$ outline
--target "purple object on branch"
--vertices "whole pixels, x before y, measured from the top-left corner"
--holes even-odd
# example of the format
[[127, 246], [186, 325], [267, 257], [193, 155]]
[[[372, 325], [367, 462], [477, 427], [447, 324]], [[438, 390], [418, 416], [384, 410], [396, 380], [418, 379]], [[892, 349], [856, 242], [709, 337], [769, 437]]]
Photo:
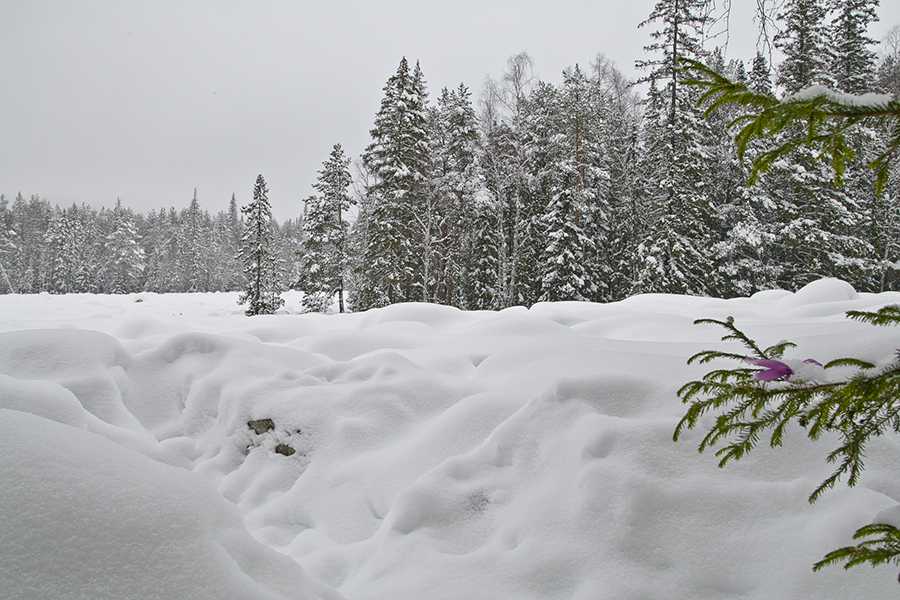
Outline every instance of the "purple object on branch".
[[789, 378], [793, 371], [788, 365], [780, 361], [767, 359], [748, 359], [748, 362], [757, 366], [765, 367], [766, 369], [755, 374], [756, 379], [762, 381], [770, 381]]
[[[793, 369], [783, 362], [769, 359], [754, 359], [748, 358], [747, 361], [757, 366], [765, 367], [765, 370], [757, 372], [754, 377], [760, 381], [788, 380], [794, 372]], [[821, 367], [821, 363], [813, 359], [807, 359], [802, 362], [817, 365]]]

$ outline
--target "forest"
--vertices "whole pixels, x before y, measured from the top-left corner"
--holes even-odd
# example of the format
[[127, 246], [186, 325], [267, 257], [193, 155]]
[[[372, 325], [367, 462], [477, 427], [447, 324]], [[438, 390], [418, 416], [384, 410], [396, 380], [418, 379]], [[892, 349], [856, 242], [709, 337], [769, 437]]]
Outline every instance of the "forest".
[[[855, 156], [836, 183], [834, 168], [803, 146], [775, 163], [748, 187], [749, 163], [780, 140], [755, 141], [740, 161], [728, 124], [741, 113], [729, 106], [705, 116], [698, 89], [686, 84], [681, 59], [694, 59], [758, 92], [783, 99], [817, 84], [845, 94], [886, 93], [900, 98], [900, 25], [879, 45], [866, 34], [878, 0], [786, 0], [775, 17], [774, 54], [763, 45], [751, 60], [726, 59], [722, 48], [703, 49], [712, 19], [705, 0], [660, 1], [642, 25], [653, 38], [639, 64], [645, 76], [632, 82], [601, 54], [592, 64], [568, 68], [558, 86], [536, 79], [527, 53], [511, 56], [501, 77], [487, 81], [477, 97], [463, 84], [430, 97], [423, 68], [404, 57], [386, 84], [367, 150], [358, 158], [347, 157], [338, 143], [326, 157], [303, 214], [280, 224], [270, 219], [269, 251], [278, 270], [278, 286], [303, 290], [308, 311], [325, 310], [339, 302], [355, 311], [413, 300], [476, 310], [565, 300], [609, 302], [644, 292], [736, 297], [775, 287], [792, 291], [823, 277], [838, 277], [862, 291], [900, 290], [899, 173], [892, 173], [881, 191], [868, 164], [881, 153], [889, 133], [874, 127], [856, 127], [850, 140]], [[227, 209], [214, 214], [201, 207], [196, 191], [188, 207], [138, 213], [121, 204], [97, 210], [87, 205], [60, 207], [37, 195], [0, 196], [0, 293], [97, 293], [234, 291], [244, 289], [248, 280], [238, 258], [248, 224], [233, 195]]]

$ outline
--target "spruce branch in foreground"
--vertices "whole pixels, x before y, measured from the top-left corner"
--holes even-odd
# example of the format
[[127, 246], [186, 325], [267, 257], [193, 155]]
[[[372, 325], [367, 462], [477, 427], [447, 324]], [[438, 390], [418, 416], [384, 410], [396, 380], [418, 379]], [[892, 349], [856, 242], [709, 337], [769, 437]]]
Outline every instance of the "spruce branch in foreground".
[[[699, 380], [686, 383], [677, 394], [689, 406], [672, 437], [677, 442], [683, 431], [694, 428], [702, 416], [711, 412], [718, 413], [714, 424], [699, 445], [699, 452], [715, 447], [720, 467], [749, 453], [766, 437], [771, 448], [782, 446], [786, 429], [793, 421], [805, 429], [807, 437], [818, 441], [827, 431], [840, 435], [841, 444], [827, 455], [827, 461], [838, 465], [835, 471], [813, 491], [809, 498], [811, 504], [844, 476], [848, 486], [856, 486], [863, 471], [866, 448], [870, 440], [890, 432], [900, 433], [900, 355], [881, 369], [869, 362], [853, 358], [835, 359], [822, 366], [811, 358], [802, 361], [783, 359], [784, 352], [795, 344], [783, 342], [764, 349], [735, 326], [733, 317], [726, 320], [700, 319], [695, 324], [715, 324], [727, 329], [722, 341], [738, 341], [745, 347], [749, 355], [720, 351], [703, 351], [691, 357], [688, 362], [703, 364], [720, 359], [736, 360], [743, 364], [739, 367], [715, 369]], [[855, 539], [882, 535], [853, 546], [833, 551], [815, 565], [814, 570], [844, 560], [846, 569], [866, 562], [875, 566], [888, 562], [900, 563], [900, 530], [888, 524], [872, 524], [857, 530]], [[894, 305], [872, 312], [850, 311], [848, 317], [878, 326], [900, 324], [900, 306]], [[836, 367], [855, 368], [853, 376], [837, 381], [826, 381], [827, 371]]]
[[698, 104], [707, 104], [706, 115], [726, 105], [734, 105], [745, 108], [747, 112], [731, 121], [729, 127], [739, 127], [735, 140], [741, 160], [752, 141], [780, 136], [775, 148], [760, 153], [754, 160], [748, 184], [753, 183], [776, 162], [788, 156], [800, 147], [808, 147], [819, 153], [820, 160], [829, 163], [834, 170], [836, 183], [840, 185], [847, 163], [856, 156], [845, 136], [847, 131], [864, 124], [884, 130], [887, 134], [883, 152], [868, 165], [876, 171], [876, 187], [879, 195], [887, 181], [890, 164], [900, 153], [900, 102], [891, 96], [878, 94], [854, 95], [837, 93], [823, 86], [813, 86], [779, 100], [772, 96], [755, 92], [743, 83], [733, 81], [700, 62], [682, 58], [682, 68], [689, 78], [683, 83], [704, 89]]

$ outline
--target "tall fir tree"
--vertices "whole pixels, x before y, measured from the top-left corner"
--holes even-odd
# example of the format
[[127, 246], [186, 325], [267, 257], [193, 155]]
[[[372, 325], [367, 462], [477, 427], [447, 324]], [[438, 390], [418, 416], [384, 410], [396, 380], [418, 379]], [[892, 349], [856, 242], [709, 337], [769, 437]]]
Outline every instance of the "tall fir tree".
[[832, 48], [830, 70], [838, 90], [849, 94], [865, 94], [873, 91], [876, 81], [876, 55], [873, 49], [874, 41], [866, 35], [870, 23], [879, 20], [876, 11], [880, 0], [834, 0], [835, 17], [830, 29], [829, 41]]
[[212, 244], [211, 233], [211, 223], [208, 213], [201, 209], [199, 202], [196, 187], [189, 205], [181, 214], [181, 229], [179, 254], [180, 258], [180, 268], [182, 280], [181, 287], [185, 292], [206, 291], [210, 289], [210, 266], [208, 261]]
[[605, 111], [597, 90], [577, 65], [574, 69], [563, 74], [564, 84], [556, 93], [556, 104], [552, 107], [549, 156], [544, 177], [548, 204], [542, 220], [546, 238], [540, 276], [541, 284], [540, 301], [575, 300], [592, 300], [608, 294], [605, 274], [598, 260], [597, 248], [606, 241], [608, 208], [605, 203], [608, 178], [598, 137]]
[[[464, 297], [470, 283], [488, 276], [482, 269], [486, 264], [470, 253], [485, 250], [474, 237], [473, 228], [480, 228], [486, 224], [475, 225], [474, 220], [488, 216], [483, 205], [475, 206], [476, 198], [488, 194], [482, 168], [478, 158], [480, 137], [477, 120], [468, 89], [461, 83], [458, 88], [451, 90], [443, 89], [436, 106], [431, 112], [431, 154], [432, 158], [430, 192], [434, 209], [431, 216], [433, 225], [432, 240], [431, 264], [432, 282], [429, 297], [436, 302], [458, 306], [466, 304]], [[489, 236], [491, 232], [482, 232]]]
[[606, 110], [599, 132], [608, 179], [606, 200], [601, 198], [601, 204], [608, 211], [606, 215], [597, 210], [598, 227], [604, 224], [605, 240], [601, 240], [597, 248], [601, 274], [606, 280], [606, 296], [597, 300], [620, 300], [631, 293], [638, 275], [637, 248], [647, 232], [648, 217], [643, 172], [640, 164], [641, 150], [640, 144], [643, 119], [640, 96], [634, 91], [632, 83], [605, 56], [599, 55], [592, 66], [592, 76]]
[[344, 293], [349, 262], [347, 237], [349, 228], [348, 215], [351, 205], [356, 204], [349, 194], [351, 178], [348, 168], [351, 161], [345, 157], [340, 144], [335, 144], [328, 160], [324, 162], [314, 187], [320, 194], [307, 199], [303, 226], [304, 237], [300, 258], [300, 277], [296, 287], [305, 293], [304, 303], [309, 310], [324, 310], [337, 297], [339, 312], [345, 312]]
[[[796, 289], [818, 278], [829, 276], [859, 282], [871, 279], [871, 244], [860, 234], [864, 210], [855, 196], [848, 188], [835, 185], [833, 168], [819, 160], [816, 151], [801, 146], [784, 161], [776, 162], [761, 182], [776, 210], [776, 259], [782, 266], [778, 285], [790, 289]], [[865, 78], [854, 59], [838, 60], [834, 43], [842, 39], [848, 45], [857, 46], [865, 39], [851, 22], [866, 8], [853, 0], [840, 4], [848, 8], [837, 16], [837, 31], [828, 28], [829, 3], [825, 0], [788, 0], [780, 16], [784, 26], [775, 41], [786, 57], [778, 68], [778, 82], [786, 94], [794, 94], [813, 85], [835, 86], [837, 79], [849, 86]], [[796, 126], [777, 134], [771, 143], [777, 146], [799, 131]], [[852, 178], [854, 187], [870, 174], [853, 168], [857, 176]], [[841, 65], [842, 72], [833, 72], [831, 67]]]
[[696, 103], [696, 96], [682, 83], [681, 58], [699, 59], [703, 54], [700, 39], [708, 19], [703, 0], [660, 0], [642, 26], [658, 22], [660, 28], [650, 34], [655, 41], [645, 49], [657, 53], [657, 57], [638, 62], [638, 66], [652, 69], [647, 78], [651, 84], [647, 104], [647, 125], [644, 141], [650, 221], [646, 235], [638, 247], [639, 272], [633, 291], [707, 295], [714, 290], [712, 246], [714, 242], [708, 180], [710, 130]]
[[767, 60], [761, 51], [757, 51], [752, 63], [750, 72], [748, 76], [748, 87], [754, 92], [765, 95], [773, 95], [772, 81], [771, 76], [771, 70]]
[[782, 29], [775, 37], [775, 46], [786, 56], [778, 68], [777, 84], [789, 94], [793, 94], [812, 85], [833, 86], [833, 78], [828, 71], [833, 58], [829, 50], [827, 22], [828, 8], [825, 0], [786, 0], [779, 18], [783, 23]]
[[272, 314], [285, 303], [281, 296], [282, 290], [278, 263], [273, 240], [273, 222], [266, 183], [261, 173], [257, 178], [254, 188], [253, 201], [241, 209], [246, 218], [245, 228], [237, 258], [243, 265], [243, 272], [247, 279], [246, 287], [239, 297], [238, 304], [248, 304], [246, 315]]
[[364, 308], [402, 301], [418, 300], [422, 297], [424, 282], [422, 278], [422, 241], [421, 218], [426, 199], [429, 161], [425, 81], [418, 63], [412, 74], [405, 56], [394, 75], [388, 80], [371, 135], [373, 141], [367, 148], [362, 160], [374, 178], [369, 194], [371, 201], [365, 216], [368, 220], [364, 283], [358, 301]]
[[132, 211], [122, 206], [121, 200], [117, 200], [116, 205], [111, 214], [112, 231], [105, 238], [106, 257], [99, 276], [103, 282], [104, 291], [116, 294], [133, 293], [142, 289], [145, 262], [144, 252], [140, 245]]

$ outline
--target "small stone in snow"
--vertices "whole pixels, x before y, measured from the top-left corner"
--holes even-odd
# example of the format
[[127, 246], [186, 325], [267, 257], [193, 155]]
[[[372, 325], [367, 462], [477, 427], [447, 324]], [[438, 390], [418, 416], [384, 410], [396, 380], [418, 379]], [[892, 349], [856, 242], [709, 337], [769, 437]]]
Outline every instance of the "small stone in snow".
[[254, 430], [257, 435], [260, 435], [264, 433], [275, 429], [275, 425], [273, 419], [261, 419], [259, 420], [252, 420], [248, 422], [248, 427]]
[[281, 454], [285, 456], [289, 456], [293, 455], [296, 451], [291, 446], [284, 444], [278, 444], [275, 449], [275, 452]]

